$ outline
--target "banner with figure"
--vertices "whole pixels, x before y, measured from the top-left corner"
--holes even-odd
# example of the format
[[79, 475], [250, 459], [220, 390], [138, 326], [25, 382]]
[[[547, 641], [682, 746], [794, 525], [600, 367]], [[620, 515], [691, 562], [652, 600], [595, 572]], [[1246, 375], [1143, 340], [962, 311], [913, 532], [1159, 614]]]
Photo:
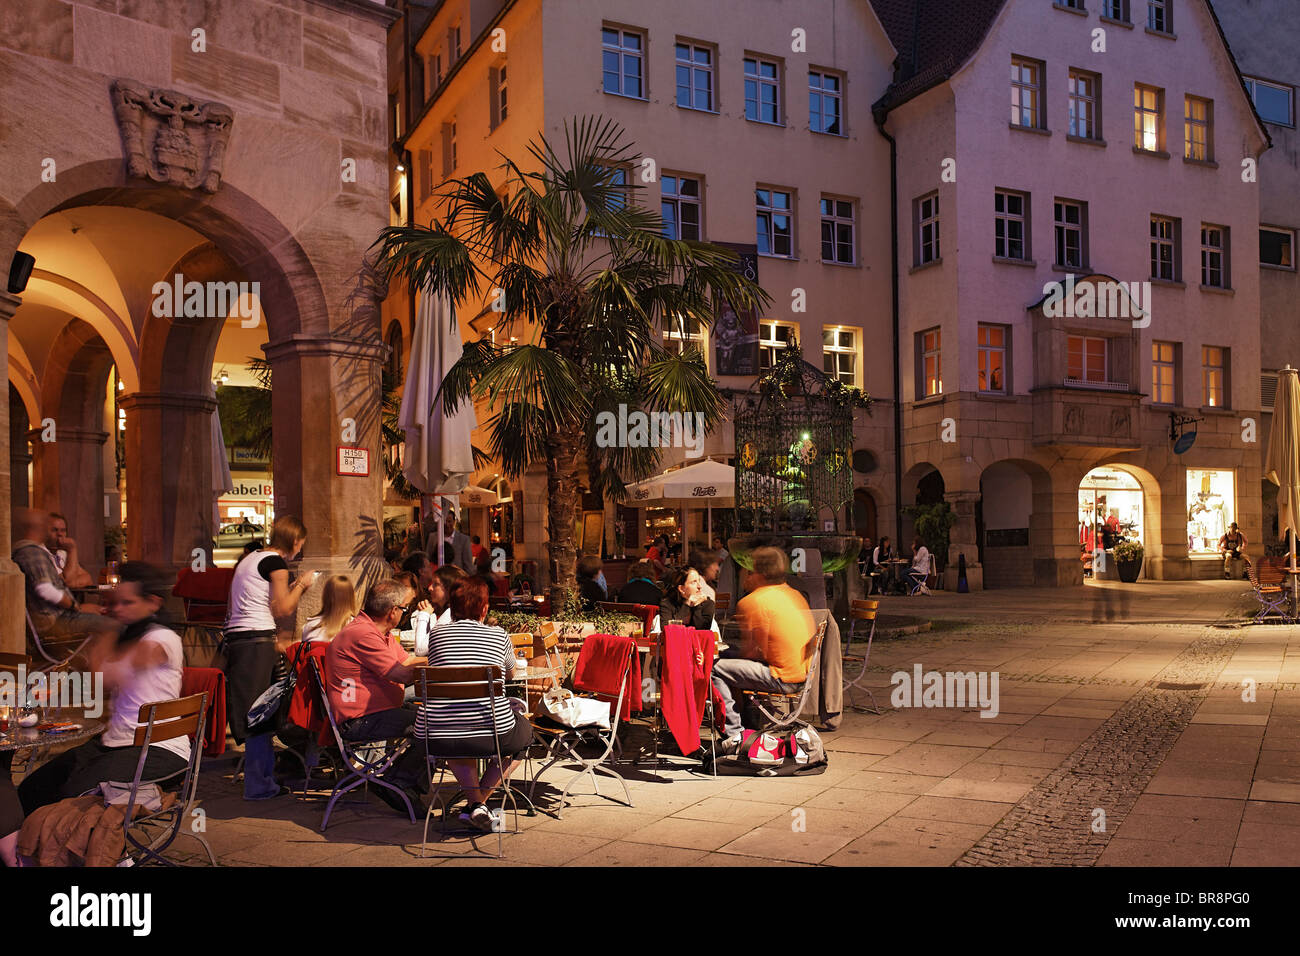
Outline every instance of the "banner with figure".
[[[727, 299], [721, 299], [717, 304], [713, 333], [715, 352], [714, 370], [716, 375], [754, 376], [759, 374], [759, 319], [755, 309], [738, 310]], [[734, 270], [754, 282], [758, 283], [758, 263], [757, 246], [753, 244], [722, 243], [716, 243], [735, 252], [740, 258]]]

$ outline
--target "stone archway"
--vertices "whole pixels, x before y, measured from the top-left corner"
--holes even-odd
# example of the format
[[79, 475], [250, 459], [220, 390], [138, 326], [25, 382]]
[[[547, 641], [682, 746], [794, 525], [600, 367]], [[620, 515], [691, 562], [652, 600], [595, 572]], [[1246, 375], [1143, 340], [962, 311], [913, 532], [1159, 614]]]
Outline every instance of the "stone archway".
[[1022, 459], [1003, 459], [986, 465], [979, 478], [980, 497], [976, 514], [977, 534], [984, 587], [1047, 586], [1075, 583], [1078, 561], [1061, 569], [1067, 575], [1062, 579], [1053, 560], [1052, 498], [1050, 476], [1040, 464]]
[[[128, 178], [120, 160], [112, 158], [60, 171], [57, 183], [42, 183], [16, 204], [17, 215], [0, 215], [0, 257], [11, 255], [24, 234], [15, 232], [15, 222], [32, 224], [49, 214], [89, 206], [121, 207], [147, 211], [182, 224], [208, 241], [208, 246], [177, 265], [193, 271], [196, 281], [241, 279], [256, 284], [269, 339], [265, 351], [273, 372], [274, 459], [277, 513], [299, 514], [311, 532], [303, 558], [318, 568], [353, 569], [368, 577], [381, 565], [382, 471], [379, 466], [380, 366], [384, 351], [379, 332], [378, 305], [364, 296], [353, 300], [364, 244], [348, 239], [359, 251], [356, 259], [313, 260], [295, 235], [268, 209], [229, 182], [212, 195]], [[122, 396], [127, 422], [128, 496], [129, 551], [173, 567], [190, 562], [194, 548], [207, 548], [212, 540], [210, 482], [183, 479], [211, 473], [208, 423], [213, 403], [203, 390], [218, 330], [158, 318], [146, 309], [151, 300], [138, 291], [133, 303], [141, 353], [139, 389]], [[347, 443], [370, 450], [370, 474], [357, 477], [336, 474], [336, 447]], [[177, 459], [159, 454], [168, 445], [186, 449], [186, 474], [178, 474]], [[135, 469], [150, 461], [153, 474]]]

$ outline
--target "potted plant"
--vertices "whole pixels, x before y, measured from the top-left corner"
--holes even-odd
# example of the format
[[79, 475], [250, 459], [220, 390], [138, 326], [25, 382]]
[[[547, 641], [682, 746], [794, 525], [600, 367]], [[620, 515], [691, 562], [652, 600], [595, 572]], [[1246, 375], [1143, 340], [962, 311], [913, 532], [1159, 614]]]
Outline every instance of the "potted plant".
[[1113, 552], [1120, 580], [1125, 583], [1135, 583], [1140, 572], [1144, 556], [1144, 549], [1141, 543], [1134, 541], [1123, 541], [1116, 545]]

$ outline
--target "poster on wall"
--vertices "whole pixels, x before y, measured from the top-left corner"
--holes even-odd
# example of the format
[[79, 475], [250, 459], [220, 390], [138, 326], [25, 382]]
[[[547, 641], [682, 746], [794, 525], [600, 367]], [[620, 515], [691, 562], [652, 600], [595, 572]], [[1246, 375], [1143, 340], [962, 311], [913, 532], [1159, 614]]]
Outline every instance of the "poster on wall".
[[[720, 299], [717, 304], [713, 332], [715, 355], [715, 374], [720, 375], [732, 375], [753, 376], [759, 373], [759, 320], [755, 309], [737, 310], [727, 299]], [[739, 255], [735, 270], [754, 282], [758, 282], [758, 257], [756, 244], [717, 243]]]

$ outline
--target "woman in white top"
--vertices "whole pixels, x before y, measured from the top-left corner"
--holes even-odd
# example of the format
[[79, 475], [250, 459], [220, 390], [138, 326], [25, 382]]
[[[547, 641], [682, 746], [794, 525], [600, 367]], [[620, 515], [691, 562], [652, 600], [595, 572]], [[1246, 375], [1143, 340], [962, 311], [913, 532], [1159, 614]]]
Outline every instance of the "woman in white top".
[[920, 537], [914, 538], [912, 564], [908, 573], [913, 582], [914, 586], [925, 583], [931, 571], [931, 555]]
[[306, 527], [295, 516], [283, 515], [273, 522], [269, 546], [250, 555], [237, 565], [232, 583], [224, 632], [227, 686], [227, 715], [235, 741], [245, 742], [244, 799], [263, 800], [289, 793], [274, 778], [274, 754], [271, 731], [251, 734], [247, 722], [248, 709], [271, 684], [277, 658], [276, 621], [295, 616], [301, 596], [314, 584], [315, 571], [303, 571], [291, 586], [287, 563], [299, 555], [307, 537]]
[[300, 637], [303, 643], [330, 641], [355, 617], [358, 609], [354, 585], [347, 575], [333, 575], [325, 581], [322, 590], [322, 600], [320, 612], [305, 623]]
[[[133, 744], [141, 705], [180, 698], [184, 655], [180, 638], [158, 620], [170, 583], [160, 570], [145, 563], [133, 561], [119, 567], [120, 583], [113, 593], [108, 612], [126, 628], [115, 643], [111, 638], [100, 639], [88, 653], [92, 670], [102, 671], [112, 704], [109, 725], [100, 737], [58, 756], [28, 776], [18, 790], [25, 813], [30, 814], [38, 807], [93, 790], [103, 781], [128, 782], [133, 779], [142, 749]], [[150, 745], [141, 779], [156, 780], [181, 773], [190, 759], [192, 742], [187, 735]], [[175, 776], [171, 783], [178, 786], [181, 777]]]

